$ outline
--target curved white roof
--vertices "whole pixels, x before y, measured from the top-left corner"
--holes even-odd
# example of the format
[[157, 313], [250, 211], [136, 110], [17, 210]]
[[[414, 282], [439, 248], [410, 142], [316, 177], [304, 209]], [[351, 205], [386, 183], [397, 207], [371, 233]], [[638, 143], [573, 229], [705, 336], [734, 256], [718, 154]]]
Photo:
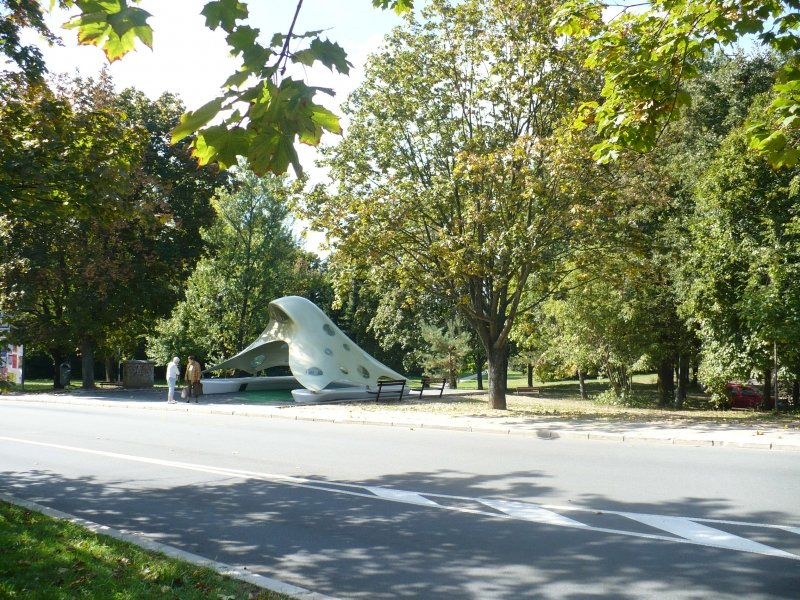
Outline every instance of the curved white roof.
[[380, 379], [406, 379], [404, 377], [373, 358], [351, 340], [311, 301], [297, 296], [287, 296], [274, 301], [269, 304], [270, 320], [264, 332], [245, 349], [233, 357], [206, 370], [238, 369], [252, 374], [272, 366], [289, 366], [293, 376], [306, 388], [313, 391], [320, 391], [333, 382], [374, 387]]

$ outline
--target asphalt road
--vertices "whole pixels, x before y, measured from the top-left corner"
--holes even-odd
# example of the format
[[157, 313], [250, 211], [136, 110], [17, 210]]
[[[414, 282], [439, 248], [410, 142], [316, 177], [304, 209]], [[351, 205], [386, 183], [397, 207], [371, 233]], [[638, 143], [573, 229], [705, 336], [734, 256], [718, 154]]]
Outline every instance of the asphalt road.
[[527, 438], [487, 434], [251, 418], [196, 413], [9, 402], [0, 406], [0, 491], [118, 529], [134, 531], [175, 547], [328, 595], [344, 598], [514, 598], [797, 598], [800, 587], [800, 461], [796, 453]]

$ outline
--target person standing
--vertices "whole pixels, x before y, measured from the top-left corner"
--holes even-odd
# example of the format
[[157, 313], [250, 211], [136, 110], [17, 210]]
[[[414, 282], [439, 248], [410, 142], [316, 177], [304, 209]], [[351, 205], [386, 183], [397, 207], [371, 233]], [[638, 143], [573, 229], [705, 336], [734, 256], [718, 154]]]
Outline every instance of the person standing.
[[166, 373], [166, 377], [168, 385], [168, 403], [176, 403], [174, 396], [178, 378], [179, 376], [179, 367], [180, 361], [178, 357], [174, 357], [167, 367]]
[[194, 356], [189, 356], [185, 376], [185, 380], [187, 388], [187, 403], [189, 403], [193, 397], [196, 403], [198, 403], [198, 399], [202, 392], [202, 388], [200, 383], [201, 377], [201, 368], [199, 363], [195, 360]]

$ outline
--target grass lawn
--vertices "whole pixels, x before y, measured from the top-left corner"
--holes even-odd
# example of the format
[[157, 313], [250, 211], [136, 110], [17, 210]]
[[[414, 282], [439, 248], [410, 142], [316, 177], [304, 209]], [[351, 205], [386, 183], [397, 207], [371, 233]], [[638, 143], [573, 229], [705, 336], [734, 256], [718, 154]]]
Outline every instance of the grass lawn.
[[[797, 409], [778, 413], [748, 410], [716, 410], [709, 395], [697, 388], [690, 388], [683, 410], [657, 407], [658, 395], [655, 374], [643, 374], [634, 376], [633, 392], [645, 403], [635, 407], [604, 404], [596, 401], [597, 397], [609, 387], [606, 379], [586, 380], [587, 400], [581, 400], [578, 381], [572, 380], [543, 383], [535, 380], [533, 386], [540, 389], [540, 396], [519, 396], [514, 394], [515, 387], [528, 387], [527, 377], [510, 373], [508, 382], [507, 411], [489, 409], [484, 380], [484, 391], [477, 391], [477, 381], [473, 379], [459, 382], [458, 390], [476, 390], [475, 396], [471, 394], [416, 401], [416, 395], [409, 401], [393, 404], [391, 410], [415, 411], [479, 417], [553, 417], [565, 419], [590, 419], [614, 421], [669, 422], [673, 424], [705, 422], [710, 423], [740, 423], [791, 428], [800, 428], [800, 416]], [[365, 410], [387, 410], [387, 406], [364, 403], [358, 407]], [[412, 386], [418, 387], [420, 379], [411, 377]]]
[[56, 519], [0, 501], [0, 598], [40, 599], [44, 600], [85, 598], [100, 599], [142, 599], [287, 600], [291, 597], [263, 589], [219, 574], [212, 570], [170, 558], [106, 536], [96, 534], [70, 522]]

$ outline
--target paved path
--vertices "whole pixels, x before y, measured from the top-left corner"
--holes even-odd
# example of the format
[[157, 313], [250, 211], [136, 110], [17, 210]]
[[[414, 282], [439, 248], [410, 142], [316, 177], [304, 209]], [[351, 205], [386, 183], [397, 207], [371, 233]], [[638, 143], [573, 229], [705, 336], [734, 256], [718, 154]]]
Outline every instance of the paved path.
[[82, 405], [197, 412], [268, 418], [299, 419], [337, 423], [358, 423], [386, 426], [441, 429], [528, 436], [550, 439], [565, 438], [622, 442], [704, 446], [720, 446], [800, 452], [800, 427], [786, 427], [782, 424], [705, 423], [679, 424], [672, 422], [630, 422], [612, 419], [567, 419], [545, 416], [524, 417], [503, 415], [496, 416], [454, 416], [430, 412], [394, 410], [390, 407], [376, 410], [374, 404], [369, 409], [350, 404], [301, 405], [291, 404], [249, 404], [242, 401], [239, 394], [206, 395], [199, 404], [168, 404], [164, 401], [165, 391], [160, 389], [138, 390], [103, 390], [94, 391], [72, 390], [58, 393], [14, 394], [0, 397], [0, 401], [51, 402]]

